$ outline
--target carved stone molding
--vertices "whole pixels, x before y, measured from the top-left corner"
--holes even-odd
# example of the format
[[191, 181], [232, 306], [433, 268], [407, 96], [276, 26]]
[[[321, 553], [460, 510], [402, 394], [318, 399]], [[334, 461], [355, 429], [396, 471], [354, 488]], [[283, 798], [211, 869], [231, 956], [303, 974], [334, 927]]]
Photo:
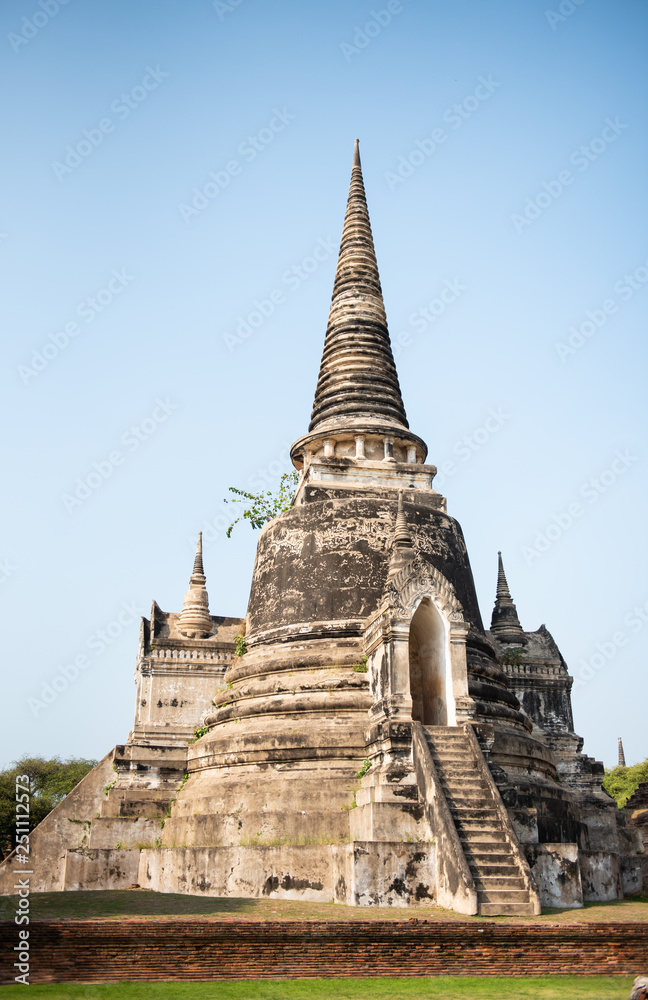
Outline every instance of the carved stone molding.
[[464, 622], [463, 609], [450, 582], [433, 566], [424, 560], [420, 555], [416, 554], [409, 563], [392, 578], [387, 587], [386, 596], [388, 605], [396, 616], [411, 619], [418, 604], [423, 597], [429, 596], [448, 620], [451, 626]]

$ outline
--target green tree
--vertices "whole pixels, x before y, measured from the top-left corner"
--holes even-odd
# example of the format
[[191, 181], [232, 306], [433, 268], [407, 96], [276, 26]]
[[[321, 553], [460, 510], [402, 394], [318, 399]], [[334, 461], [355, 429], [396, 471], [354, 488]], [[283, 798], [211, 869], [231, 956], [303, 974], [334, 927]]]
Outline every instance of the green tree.
[[29, 777], [30, 794], [30, 832], [59, 803], [98, 762], [94, 760], [74, 758], [63, 761], [56, 757], [48, 760], [43, 758], [24, 756], [7, 769], [0, 772], [0, 850], [5, 858], [15, 847], [16, 789], [16, 778], [20, 775]]
[[631, 766], [617, 766], [611, 769], [606, 769], [603, 784], [604, 789], [616, 800], [618, 807], [622, 809], [640, 783], [648, 781], [648, 758], [641, 763]]
[[260, 529], [265, 523], [284, 511], [290, 508], [299, 477], [298, 471], [294, 470], [282, 475], [277, 489], [256, 493], [251, 493], [233, 487], [229, 487], [230, 492], [237, 495], [234, 499], [225, 499], [224, 503], [243, 503], [247, 501], [250, 505], [229, 526], [226, 533], [229, 539], [233, 528], [240, 520], [245, 519], [249, 521], [253, 529]]

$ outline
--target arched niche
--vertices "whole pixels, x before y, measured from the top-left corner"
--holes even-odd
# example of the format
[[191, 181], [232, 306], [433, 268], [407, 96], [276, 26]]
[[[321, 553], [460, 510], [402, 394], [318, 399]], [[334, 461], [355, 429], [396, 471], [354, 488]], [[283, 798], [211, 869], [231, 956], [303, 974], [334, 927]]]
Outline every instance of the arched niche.
[[429, 598], [423, 598], [411, 619], [409, 634], [409, 676], [412, 705], [412, 719], [425, 725], [444, 726], [456, 724], [449, 657], [447, 626], [441, 614]]

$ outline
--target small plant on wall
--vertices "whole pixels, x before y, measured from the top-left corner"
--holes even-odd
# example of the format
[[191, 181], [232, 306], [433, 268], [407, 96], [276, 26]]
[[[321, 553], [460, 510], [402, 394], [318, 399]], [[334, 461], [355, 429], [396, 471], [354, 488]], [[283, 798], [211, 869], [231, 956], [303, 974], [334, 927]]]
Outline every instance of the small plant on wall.
[[263, 491], [255, 494], [233, 487], [228, 488], [235, 495], [234, 499], [225, 499], [225, 503], [246, 503], [250, 505], [230, 524], [225, 535], [230, 538], [233, 527], [241, 520], [248, 520], [253, 529], [261, 529], [265, 523], [291, 507], [293, 496], [300, 477], [296, 470], [282, 474], [277, 490]]
[[505, 665], [518, 666], [524, 663], [524, 649], [521, 647], [508, 647], [501, 656]]

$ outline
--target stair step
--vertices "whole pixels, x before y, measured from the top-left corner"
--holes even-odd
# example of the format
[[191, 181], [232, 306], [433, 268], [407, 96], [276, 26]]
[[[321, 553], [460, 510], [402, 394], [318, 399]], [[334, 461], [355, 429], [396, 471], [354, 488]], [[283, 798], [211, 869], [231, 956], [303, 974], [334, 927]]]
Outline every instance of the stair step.
[[454, 757], [450, 758], [433, 758], [435, 765], [438, 769], [451, 775], [455, 775], [461, 773], [469, 773], [473, 775], [478, 775], [478, 770], [476, 765], [469, 757], [463, 758]]
[[470, 840], [460, 837], [462, 847], [467, 857], [474, 857], [483, 859], [487, 863], [494, 864], [499, 863], [496, 859], [501, 858], [506, 859], [501, 863], [510, 864], [517, 864], [517, 860], [508, 843], [501, 841], [480, 841]]
[[460, 839], [468, 839], [486, 842], [503, 842], [508, 843], [508, 839], [505, 833], [499, 825], [492, 824], [488, 821], [472, 820], [461, 820], [457, 818], [455, 821]]
[[457, 736], [461, 738], [466, 738], [463, 730], [456, 726], [426, 725], [422, 727], [429, 735], [440, 736]]
[[479, 905], [479, 913], [484, 916], [534, 916], [534, 908], [532, 902], [513, 903], [499, 902], [501, 903], [484, 902]]
[[455, 790], [462, 793], [468, 786], [471, 790], [476, 791], [485, 796], [486, 789], [476, 772], [467, 770], [452, 772], [438, 768], [438, 772], [440, 776], [441, 783], [450, 790]]
[[510, 845], [504, 834], [499, 831], [493, 833], [489, 830], [457, 830], [461, 842], [465, 850], [470, 850], [479, 852], [492, 853], [496, 850], [502, 853], [511, 854]]
[[459, 819], [466, 820], [474, 819], [475, 820], [485, 819], [494, 820], [499, 818], [499, 814], [494, 806], [481, 805], [470, 806], [462, 805], [460, 806], [453, 806], [452, 811], [455, 816]]
[[[488, 814], [484, 815], [471, 815], [466, 813], [456, 814], [453, 813], [453, 818], [458, 829], [464, 830], [470, 833], [483, 831], [484, 833], [497, 832], [502, 832], [502, 827], [498, 820], [497, 815]], [[481, 813], [484, 811], [474, 809], [472, 813]]]
[[494, 875], [520, 874], [519, 868], [515, 860], [512, 855], [500, 854], [473, 854], [469, 851], [465, 851], [465, 856], [469, 864], [483, 872], [483, 874]]
[[489, 890], [479, 890], [478, 893], [479, 900], [485, 902], [497, 903], [501, 902], [506, 903], [522, 903], [529, 902], [529, 897], [527, 889]]
[[462, 844], [466, 857], [476, 863], [490, 865], [504, 865], [509, 866], [514, 865], [517, 869], [517, 862], [512, 852], [508, 852], [502, 849], [504, 845], [497, 845], [500, 849], [498, 852], [479, 849], [474, 850], [471, 845]]
[[438, 769], [439, 776], [442, 784], [446, 790], [463, 795], [464, 792], [469, 791], [485, 796], [487, 795], [486, 788], [474, 771], [467, 771], [452, 773], [446, 770]]
[[464, 774], [450, 775], [445, 772], [440, 772], [441, 783], [446, 793], [461, 795], [466, 791], [470, 791], [485, 796], [486, 790], [483, 784], [477, 780], [473, 772], [467, 772]]
[[472, 859], [467, 858], [469, 865], [475, 878], [484, 881], [491, 878], [495, 878], [498, 880], [519, 877], [519, 870], [516, 865], [508, 864], [502, 864], [492, 865], [489, 863], [475, 863]]
[[504, 876], [500, 875], [494, 876], [487, 876], [480, 873], [475, 874], [475, 886], [480, 891], [491, 892], [497, 890], [519, 890], [528, 891], [524, 879], [518, 875], [514, 875]]
[[500, 832], [497, 837], [476, 832], [463, 831], [458, 835], [465, 850], [475, 853], [492, 854], [496, 853], [501, 854], [505, 854], [512, 857], [513, 853], [510, 843], [506, 840], [503, 832]]
[[[448, 797], [456, 796], [460, 804], [467, 801], [479, 800], [481, 802], [485, 801], [486, 795], [484, 787], [476, 782], [462, 783], [458, 782], [450, 782], [442, 775], [440, 775], [441, 782]], [[492, 802], [489, 796], [488, 801]]]
[[476, 863], [491, 865], [503, 864], [508, 866], [517, 864], [516, 860], [512, 852], [506, 851], [506, 845], [502, 844], [494, 845], [488, 845], [498, 847], [499, 851], [483, 849], [478, 845], [475, 849], [474, 845], [462, 841], [461, 845], [467, 859]]
[[468, 768], [474, 772], [478, 771], [477, 763], [471, 754], [463, 754], [456, 751], [447, 751], [440, 754], [433, 753], [432, 756], [438, 763], [444, 766]]

